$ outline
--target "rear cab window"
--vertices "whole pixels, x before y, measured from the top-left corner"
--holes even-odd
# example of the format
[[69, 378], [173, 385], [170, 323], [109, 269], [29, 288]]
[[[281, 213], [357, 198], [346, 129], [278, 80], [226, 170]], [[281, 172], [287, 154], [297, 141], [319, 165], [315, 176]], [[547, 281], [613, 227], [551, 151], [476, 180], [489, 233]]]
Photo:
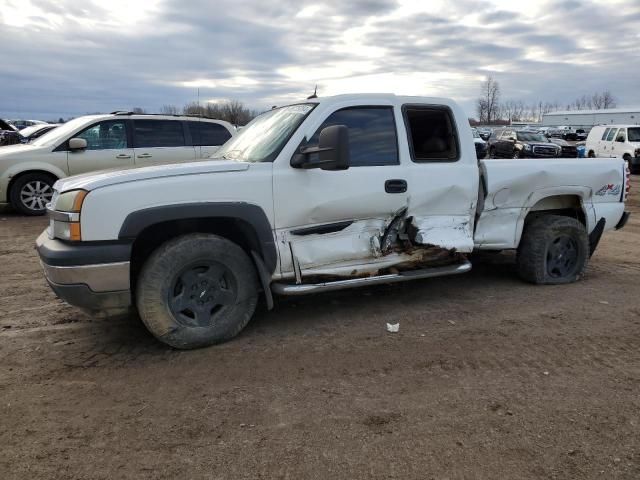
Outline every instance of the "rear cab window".
[[172, 147], [182, 147], [186, 145], [183, 126], [181, 121], [173, 120], [155, 120], [137, 119], [133, 121], [134, 123], [134, 148]]
[[[439, 106], [405, 105], [402, 110], [407, 131], [409, 145], [411, 153], [411, 157], [414, 162], [450, 162], [457, 161], [460, 157], [460, 150], [457, 130], [452, 112], [447, 106]], [[506, 132], [502, 132], [503, 139]]]
[[610, 130], [611, 130], [610, 128], [606, 128], [602, 136], [601, 140], [606, 140]]
[[612, 128], [609, 133], [607, 137], [607, 141], [611, 141], [614, 140], [617, 130], [616, 128]]

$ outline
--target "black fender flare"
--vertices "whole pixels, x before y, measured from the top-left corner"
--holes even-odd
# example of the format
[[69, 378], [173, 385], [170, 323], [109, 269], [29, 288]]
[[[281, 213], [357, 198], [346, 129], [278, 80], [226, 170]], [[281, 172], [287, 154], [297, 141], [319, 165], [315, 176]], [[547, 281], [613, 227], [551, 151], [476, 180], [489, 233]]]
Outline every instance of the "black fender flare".
[[237, 220], [249, 225], [255, 232], [257, 241], [252, 239], [251, 249], [255, 251], [261, 256], [268, 271], [272, 273], [276, 270], [277, 262], [277, 252], [272, 227], [263, 209], [256, 205], [243, 202], [205, 202], [203, 203], [195, 203], [177, 204], [153, 207], [132, 212], [125, 218], [118, 235], [120, 239], [132, 241], [145, 229], [156, 224], [177, 220], [222, 218], [226, 219]]

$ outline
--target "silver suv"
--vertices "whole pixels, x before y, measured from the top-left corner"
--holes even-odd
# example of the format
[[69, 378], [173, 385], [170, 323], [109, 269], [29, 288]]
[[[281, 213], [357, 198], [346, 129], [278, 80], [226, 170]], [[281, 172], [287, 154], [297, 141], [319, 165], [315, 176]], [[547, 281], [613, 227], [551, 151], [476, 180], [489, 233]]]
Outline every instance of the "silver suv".
[[55, 181], [60, 178], [99, 170], [195, 161], [208, 158], [223, 144], [235, 134], [235, 128], [227, 122], [186, 116], [142, 115], [126, 112], [115, 112], [105, 115], [83, 116], [70, 121], [30, 143], [0, 147], [0, 205], [9, 203], [17, 210], [26, 215], [44, 215], [46, 204], [51, 201]]

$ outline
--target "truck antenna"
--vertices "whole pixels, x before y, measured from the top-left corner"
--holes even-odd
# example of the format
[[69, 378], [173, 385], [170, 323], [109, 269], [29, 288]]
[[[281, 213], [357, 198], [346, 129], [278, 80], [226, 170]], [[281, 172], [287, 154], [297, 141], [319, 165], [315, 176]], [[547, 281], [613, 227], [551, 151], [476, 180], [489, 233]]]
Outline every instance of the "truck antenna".
[[317, 83], [314, 90], [314, 93], [310, 96], [306, 98], [308, 99], [313, 99], [318, 98], [317, 93]]

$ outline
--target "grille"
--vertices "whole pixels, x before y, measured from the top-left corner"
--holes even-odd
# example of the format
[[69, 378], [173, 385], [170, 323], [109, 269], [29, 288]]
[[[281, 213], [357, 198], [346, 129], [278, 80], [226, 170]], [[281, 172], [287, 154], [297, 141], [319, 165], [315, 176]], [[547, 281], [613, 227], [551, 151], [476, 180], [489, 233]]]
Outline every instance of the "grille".
[[534, 146], [533, 149], [533, 153], [536, 155], [548, 157], [555, 157], [556, 155], [556, 150], [554, 147], [540, 146]]

